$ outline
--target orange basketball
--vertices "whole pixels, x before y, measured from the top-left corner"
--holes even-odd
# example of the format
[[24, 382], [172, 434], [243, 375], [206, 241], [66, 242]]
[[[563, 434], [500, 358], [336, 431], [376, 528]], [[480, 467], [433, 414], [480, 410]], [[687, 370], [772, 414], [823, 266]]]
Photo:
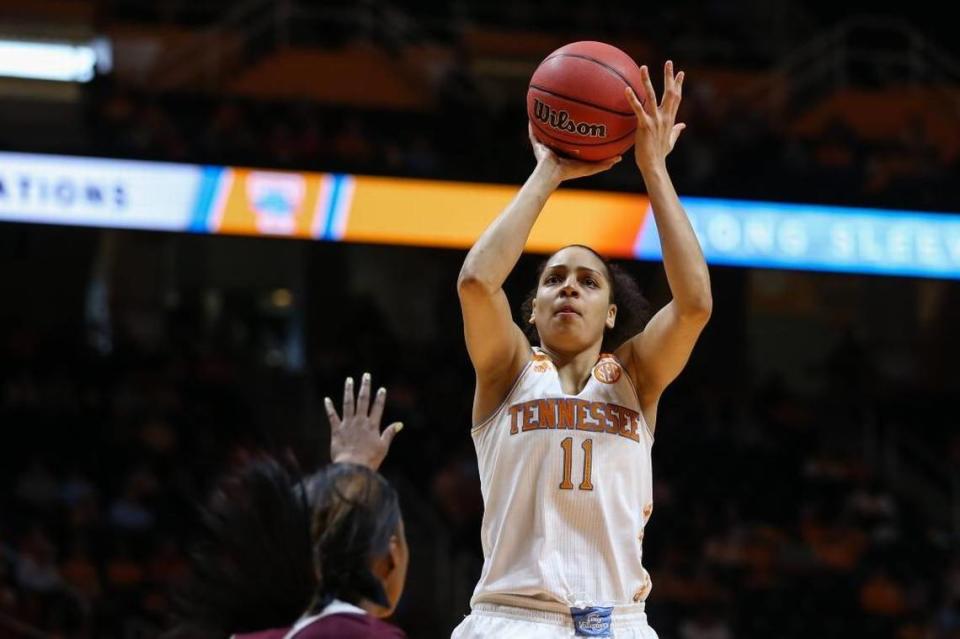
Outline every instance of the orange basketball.
[[625, 87], [630, 86], [641, 100], [644, 96], [639, 67], [631, 57], [618, 48], [601, 42], [582, 41], [569, 44], [553, 52], [538, 66], [530, 81], [527, 97], [527, 112], [538, 140], [563, 155], [587, 161], [598, 161], [621, 155], [633, 145], [636, 124], [636, 118], [624, 94]]

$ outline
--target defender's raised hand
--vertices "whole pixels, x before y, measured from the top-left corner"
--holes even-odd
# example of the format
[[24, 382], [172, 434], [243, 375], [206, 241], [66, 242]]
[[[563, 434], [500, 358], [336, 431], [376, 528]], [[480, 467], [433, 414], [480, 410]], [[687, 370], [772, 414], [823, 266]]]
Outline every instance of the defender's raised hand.
[[371, 377], [369, 373], [363, 373], [359, 392], [354, 399], [354, 383], [352, 378], [347, 378], [344, 386], [342, 418], [338, 415], [332, 400], [328, 397], [324, 399], [325, 407], [331, 427], [331, 458], [334, 463], [355, 463], [377, 470], [382, 463], [396, 434], [403, 428], [402, 423], [397, 422], [390, 424], [381, 434], [380, 427], [386, 396], [386, 388], [379, 388], [371, 406], [370, 398], [371, 390]]

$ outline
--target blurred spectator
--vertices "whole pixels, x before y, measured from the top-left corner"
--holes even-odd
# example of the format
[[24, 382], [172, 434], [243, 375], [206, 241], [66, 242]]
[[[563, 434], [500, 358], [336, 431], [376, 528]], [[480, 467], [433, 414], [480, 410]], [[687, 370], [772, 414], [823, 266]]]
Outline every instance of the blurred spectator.
[[51, 593], [59, 589], [62, 585], [62, 578], [56, 564], [56, 550], [52, 543], [43, 532], [38, 529], [33, 529], [21, 543], [16, 564], [16, 583], [26, 591], [38, 593]]
[[18, 478], [16, 488], [16, 496], [27, 504], [41, 510], [49, 508], [55, 505], [60, 496], [58, 483], [45, 464], [38, 459], [34, 461], [28, 469]]
[[896, 617], [902, 615], [906, 609], [905, 596], [901, 585], [883, 570], [877, 570], [871, 574], [861, 587], [860, 596], [860, 602], [863, 610], [869, 614], [888, 617]]
[[714, 612], [708, 607], [702, 607], [695, 617], [681, 623], [679, 634], [680, 639], [732, 639], [733, 635], [729, 626], [724, 620], [716, 616]]
[[86, 546], [83, 542], [77, 541], [66, 559], [61, 566], [61, 572], [66, 584], [87, 601], [91, 602], [99, 598], [102, 592], [101, 578], [98, 569], [90, 555]]

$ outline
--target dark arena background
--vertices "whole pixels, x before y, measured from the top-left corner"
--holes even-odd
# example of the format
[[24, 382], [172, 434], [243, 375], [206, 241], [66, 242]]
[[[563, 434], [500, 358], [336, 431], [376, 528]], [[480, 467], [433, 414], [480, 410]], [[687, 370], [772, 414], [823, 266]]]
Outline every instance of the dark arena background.
[[[548, 52], [575, 40], [609, 41], [649, 67], [659, 92], [666, 58], [687, 72], [679, 118], [689, 126], [667, 163], [711, 267], [714, 313], [688, 367], [662, 398], [654, 450], [654, 515], [644, 541], [644, 561], [654, 581], [646, 612], [661, 639], [957, 639], [960, 635], [960, 329], [960, 44], [947, 8], [912, 2], [886, 14], [878, 3], [677, 1], [666, 3], [510, 0], [277, 0], [2, 0], [0, 21], [0, 638], [158, 638], [167, 628], [175, 592], [190, 575], [189, 550], [198, 530], [197, 508], [219, 475], [261, 451], [296, 455], [305, 471], [329, 462], [329, 428], [321, 400], [366, 370], [390, 391], [385, 420], [405, 422], [382, 469], [401, 497], [411, 556], [407, 587], [393, 621], [414, 638], [446, 638], [465, 613], [482, 564], [479, 529], [483, 505], [470, 429], [473, 375], [465, 350], [455, 283], [466, 250], [533, 168], [524, 102], [530, 75]], [[505, 289], [517, 312], [543, 255], [573, 238], [618, 258], [657, 308], [670, 298], [640, 174], [626, 160], [606, 174], [562, 186]]]

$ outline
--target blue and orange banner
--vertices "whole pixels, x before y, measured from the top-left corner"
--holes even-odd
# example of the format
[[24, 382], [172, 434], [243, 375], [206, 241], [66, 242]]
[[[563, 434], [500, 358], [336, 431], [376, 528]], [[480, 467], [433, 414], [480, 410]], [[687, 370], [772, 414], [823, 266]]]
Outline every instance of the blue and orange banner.
[[[283, 237], [338, 241], [467, 249], [516, 194], [518, 186], [285, 171], [9, 153], [0, 153], [0, 220], [40, 223]], [[681, 198], [708, 261], [714, 264], [960, 279], [960, 215], [699, 198]], [[657, 260], [661, 255], [654, 214], [645, 195], [563, 188], [550, 198], [527, 243], [528, 251], [549, 252], [569, 243], [583, 243], [611, 257]]]
[[[221, 173], [216, 196], [212, 199], [205, 229], [213, 233], [286, 236], [324, 240], [458, 248], [468, 248], [518, 191], [516, 186], [310, 173], [285, 173], [228, 168]], [[593, 246], [605, 254], [625, 258], [633, 257], [634, 245], [647, 215], [648, 201], [640, 195], [563, 190], [550, 199], [528, 242], [528, 250], [544, 252], [575, 241]]]

